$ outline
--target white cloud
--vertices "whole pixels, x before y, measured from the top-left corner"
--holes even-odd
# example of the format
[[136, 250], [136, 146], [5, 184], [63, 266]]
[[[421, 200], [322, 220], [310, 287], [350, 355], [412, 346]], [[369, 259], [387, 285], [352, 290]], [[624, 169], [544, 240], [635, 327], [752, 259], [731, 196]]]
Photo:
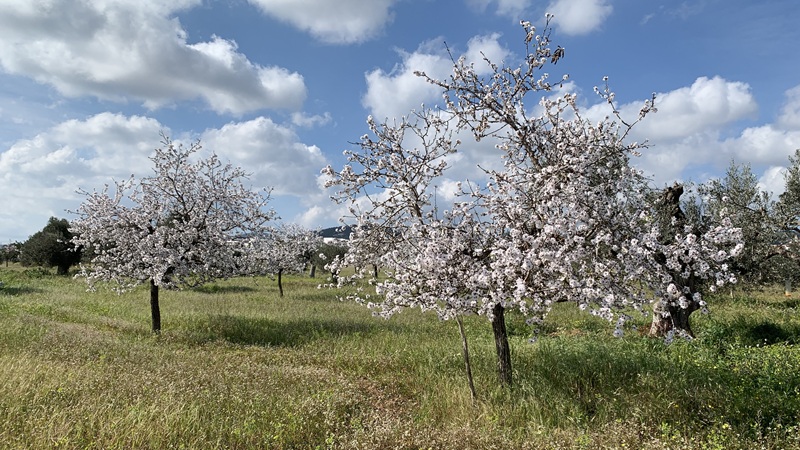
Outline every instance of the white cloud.
[[747, 128], [738, 137], [726, 140], [724, 144], [733, 150], [737, 161], [749, 162], [754, 165], [779, 165], [786, 164], [789, 156], [793, 154], [796, 149], [800, 148], [800, 129], [791, 131], [781, 130], [770, 124]]
[[499, 41], [501, 34], [496, 33], [489, 35], [475, 36], [468, 41], [467, 47], [467, 51], [464, 56], [465, 56], [467, 63], [473, 63], [476, 69], [479, 74], [489, 74], [491, 70], [490, 66], [484, 62], [484, 57], [490, 61], [498, 65], [505, 61], [509, 55], [509, 50], [501, 45]]
[[[700, 133], [718, 134], [722, 129], [736, 121], [755, 116], [758, 110], [758, 106], [747, 84], [717, 77], [711, 78], [699, 77], [690, 86], [679, 88], [668, 92], [656, 94], [656, 106], [658, 112], [650, 114], [634, 128], [634, 135], [637, 139], [660, 143], [669, 142], [677, 142]], [[624, 120], [632, 121], [637, 118], [645, 100], [640, 100], [617, 106]], [[599, 103], [587, 109], [584, 116], [597, 120], [609, 115], [611, 111], [607, 103]]]
[[612, 13], [613, 8], [607, 0], [555, 0], [549, 4], [547, 11], [555, 16], [553, 22], [561, 31], [568, 35], [580, 35], [587, 34], [601, 27], [606, 18]]
[[[656, 98], [657, 113], [648, 116], [636, 129], [637, 135], [641, 135], [653, 140], [680, 139], [702, 131], [718, 130], [732, 122], [757, 115], [758, 107], [748, 84], [740, 82], [732, 82], [719, 77], [709, 78], [699, 76], [691, 86], [681, 88], [665, 93], [657, 93]], [[620, 110], [626, 120], [632, 120], [636, 118], [643, 102], [636, 102], [621, 106]], [[605, 113], [608, 109], [604, 104], [598, 108]]]
[[200, 138], [205, 148], [212, 150], [253, 173], [251, 179], [256, 187], [272, 187], [274, 195], [290, 195], [300, 197], [321, 195], [317, 182], [318, 173], [328, 162], [318, 147], [301, 143], [293, 130], [276, 124], [267, 118], [260, 117], [249, 121], [228, 124], [219, 129], [206, 130]]
[[102, 113], [83, 120], [70, 120], [59, 124], [29, 139], [20, 140], [0, 154], [0, 192], [4, 193], [3, 208], [0, 212], [0, 227], [15, 240], [22, 240], [45, 225], [49, 216], [70, 217], [66, 210], [76, 209], [83, 197], [77, 194], [77, 189], [99, 189], [114, 179], [121, 180], [135, 173], [139, 176], [147, 176], [151, 173], [149, 157], [158, 143], [158, 134], [160, 130], [169, 131], [154, 119], [137, 116], [128, 117], [109, 113]]
[[[367, 92], [362, 100], [363, 104], [377, 120], [391, 119], [406, 115], [412, 110], [420, 108], [421, 104], [438, 102], [441, 98], [441, 88], [434, 86], [414, 74], [415, 71], [420, 71], [435, 79], [445, 79], [452, 71], [452, 62], [442, 43], [444, 39], [440, 38], [424, 42], [414, 53], [398, 52], [403, 59], [389, 74], [378, 68], [366, 74]], [[477, 36], [469, 40], [465, 54], [468, 62], [473, 62], [480, 73], [488, 73], [489, 67], [483, 61], [483, 55], [498, 64], [507, 58], [510, 52], [499, 43], [499, 34]]]
[[723, 156], [724, 152], [719, 144], [717, 135], [713, 133], [698, 133], [676, 141], [663, 141], [655, 140], [650, 143], [650, 147], [641, 151], [642, 157], [632, 159], [632, 164], [644, 171], [647, 176], [651, 177], [653, 182], [658, 186], [670, 183], [677, 180], [685, 180], [689, 179], [700, 182], [705, 181], [698, 178], [696, 173], [687, 173], [687, 169], [694, 167], [702, 167], [710, 161], [718, 161], [725, 165], [730, 159]]
[[[705, 181], [709, 172], [723, 171], [730, 161], [749, 164], [755, 173], [762, 173], [762, 184], [771, 191], [779, 191], [776, 172], [800, 146], [800, 123], [794, 123], [800, 96], [800, 87], [786, 92], [787, 100], [777, 122], [744, 128], [731, 137], [732, 126], [735, 122], [756, 116], [758, 106], [748, 84], [729, 81], [719, 77], [700, 77], [692, 85], [664, 93], [658, 93], [656, 97], [658, 112], [647, 116], [643, 122], [637, 124], [631, 136], [640, 141], [647, 139], [651, 146], [633, 163], [652, 176], [657, 185], [687, 178], [697, 182]], [[643, 100], [619, 106], [623, 119], [635, 120]], [[598, 120], [610, 112], [607, 104], [598, 104], [587, 109], [583, 116]]]
[[296, 223], [311, 229], [315, 229], [319, 223], [329, 223], [333, 226], [338, 225], [337, 218], [328, 217], [327, 210], [319, 206], [312, 206], [294, 218], [291, 222]]
[[800, 129], [800, 85], [788, 90], [784, 94], [786, 98], [785, 102], [781, 110], [778, 120], [778, 124], [785, 129]]
[[402, 53], [403, 61], [388, 74], [379, 68], [366, 74], [367, 91], [362, 99], [362, 103], [378, 121], [396, 118], [407, 115], [411, 110], [419, 109], [422, 103], [437, 102], [440, 98], [441, 89], [428, 83], [422, 78], [415, 75], [413, 71], [422, 71], [435, 78], [445, 76], [450, 70], [452, 65], [442, 54], [414, 53]]
[[29, 194], [36, 195], [35, 191], [44, 184], [54, 187], [63, 188], [60, 195], [68, 196], [79, 187], [90, 187], [83, 184], [70, 184], [70, 181], [82, 181], [96, 177], [102, 177], [109, 181], [111, 177], [125, 177], [134, 172], [141, 176], [150, 166], [148, 158], [157, 143], [158, 133], [166, 128], [153, 119], [137, 116], [130, 117], [109, 113], [102, 113], [83, 120], [71, 120], [63, 122], [31, 139], [20, 140], [0, 155], [0, 171], [3, 175], [3, 181], [17, 183], [16, 188], [12, 185], [6, 187], [18, 191], [21, 183], [31, 189], [18, 192], [23, 195]]
[[[76, 209], [82, 200], [78, 188], [90, 191], [135, 174], [138, 179], [152, 174], [152, 164], [149, 158], [160, 144], [159, 133], [170, 131], [155, 119], [138, 116], [127, 117], [119, 114], [103, 113], [82, 120], [67, 120], [29, 139], [19, 140], [0, 154], [0, 192], [4, 193], [4, 206], [0, 213], [0, 227], [15, 240], [24, 240], [28, 235], [42, 227], [50, 216], [73, 218], [66, 211]], [[308, 206], [318, 203], [324, 204], [324, 192], [318, 185], [319, 170], [328, 163], [318, 147], [301, 143], [292, 130], [262, 117], [245, 122], [230, 123], [219, 129], [208, 129], [200, 136], [204, 153], [216, 152], [223, 161], [228, 161], [252, 173], [250, 180], [254, 188], [273, 187], [274, 203], [297, 207], [298, 202]], [[187, 142], [192, 138], [183, 136], [172, 136], [176, 143]]]
[[151, 109], [181, 101], [201, 98], [216, 112], [239, 114], [264, 108], [299, 108], [307, 95], [302, 76], [279, 67], [266, 67], [253, 63], [237, 50], [236, 43], [216, 36], [211, 41], [187, 44], [186, 34], [178, 20], [170, 16], [176, 12], [200, 4], [199, 0], [166, 3], [154, 0], [131, 2], [116, 1], [76, 2], [69, 0], [17, 0], [0, 15], [0, 67], [7, 72], [32, 78], [41, 83], [50, 85], [67, 97], [92, 96], [106, 100], [123, 101], [131, 99], [141, 102]]
[[305, 31], [324, 42], [336, 44], [346, 44], [364, 42], [376, 36], [393, 18], [390, 9], [397, 0], [306, 0], [302, 1], [292, 0], [248, 0], [266, 14], [288, 23], [295, 27]]
[[781, 166], [773, 166], [766, 169], [758, 181], [758, 186], [760, 190], [765, 191], [771, 194], [773, 199], [777, 200], [778, 196], [785, 191], [785, 178], [786, 168]]
[[304, 113], [300, 112], [296, 112], [291, 115], [291, 120], [293, 124], [299, 127], [309, 128], [329, 124], [332, 120], [331, 114], [327, 112], [322, 115], [308, 115]]

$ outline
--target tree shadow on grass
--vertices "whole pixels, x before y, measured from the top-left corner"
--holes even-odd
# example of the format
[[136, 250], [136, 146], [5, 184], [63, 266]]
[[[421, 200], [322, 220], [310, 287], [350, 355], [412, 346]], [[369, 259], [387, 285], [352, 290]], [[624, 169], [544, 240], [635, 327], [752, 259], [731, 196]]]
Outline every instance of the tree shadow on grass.
[[740, 330], [744, 343], [750, 345], [763, 344], [770, 345], [783, 343], [792, 344], [797, 344], [800, 340], [800, 327], [780, 325], [772, 322], [763, 321], [758, 323], [753, 324]]
[[796, 298], [786, 298], [785, 300], [773, 303], [775, 307], [785, 309], [797, 309], [800, 305], [800, 299]]
[[5, 286], [0, 289], [0, 296], [16, 296], [28, 294], [40, 293], [45, 292], [41, 289], [27, 286]]
[[210, 285], [204, 285], [191, 289], [195, 292], [207, 294], [216, 294], [239, 293], [253, 292], [257, 290], [251, 287], [245, 286], [221, 286], [212, 284]]
[[246, 345], [298, 347], [317, 339], [334, 338], [349, 335], [369, 335], [387, 327], [398, 327], [384, 322], [367, 323], [336, 320], [316, 319], [312, 320], [304, 319], [285, 321], [277, 321], [264, 318], [247, 318], [228, 315], [214, 315], [208, 317], [208, 321], [195, 327], [196, 337], [200, 341], [210, 341], [222, 339], [230, 343]]
[[795, 344], [800, 343], [800, 326], [790, 323], [776, 323], [769, 320], [755, 319], [744, 316], [740, 316], [728, 321], [711, 322], [700, 335], [701, 340], [723, 349], [731, 345], [748, 346], [782, 344]]
[[[604, 421], [622, 418], [634, 410], [647, 420], [657, 420], [678, 425], [687, 424], [686, 417], [692, 417], [691, 422], [702, 427], [717, 423], [729, 423], [742, 432], [754, 432], [796, 416], [797, 401], [788, 386], [797, 386], [794, 373], [771, 373], [767, 370], [741, 373], [731, 371], [729, 364], [746, 362], [722, 356], [711, 360], [695, 342], [676, 343], [674, 348], [655, 341], [650, 345], [632, 345], [624, 343], [592, 342], [586, 339], [549, 339], [537, 349], [527, 366], [519, 364], [530, 397], [562, 410], [560, 414], [589, 425], [597, 418]], [[694, 350], [698, 353], [695, 357], [687, 356]]]

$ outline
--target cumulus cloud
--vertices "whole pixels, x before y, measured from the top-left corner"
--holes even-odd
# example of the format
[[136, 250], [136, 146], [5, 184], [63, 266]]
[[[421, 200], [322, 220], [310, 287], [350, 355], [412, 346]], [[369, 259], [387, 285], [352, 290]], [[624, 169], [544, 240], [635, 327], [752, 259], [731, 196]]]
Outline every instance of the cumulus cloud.
[[420, 52], [408, 53], [401, 53], [403, 62], [393, 68], [391, 72], [387, 73], [380, 69], [376, 69], [366, 74], [367, 91], [362, 99], [362, 103], [377, 120], [391, 119], [407, 115], [412, 109], [418, 109], [422, 103], [439, 101], [441, 89], [428, 83], [423, 79], [415, 75], [413, 71], [422, 71], [433, 77], [443, 76], [450, 71], [451, 65], [443, 55]]
[[330, 218], [327, 210], [319, 206], [312, 206], [295, 217], [291, 222], [296, 223], [311, 229], [317, 228], [318, 224], [327, 222], [334, 226], [338, 225], [338, 218]]
[[795, 149], [800, 148], [800, 130], [782, 130], [770, 124], [747, 128], [736, 138], [727, 139], [725, 143], [734, 153], [737, 160], [750, 162], [756, 165], [781, 165], [786, 164], [789, 156], [793, 154]]
[[[800, 145], [800, 123], [795, 122], [800, 96], [800, 88], [793, 88], [786, 92], [786, 102], [776, 122], [747, 127], [731, 135], [735, 122], [755, 118], [759, 108], [748, 84], [718, 78], [699, 77], [692, 85], [657, 94], [656, 104], [658, 112], [648, 116], [643, 122], [636, 125], [632, 137], [640, 141], [647, 139], [651, 145], [633, 162], [660, 184], [687, 178], [697, 182], [706, 181], [707, 173], [722, 172], [730, 161], [749, 164], [755, 173], [760, 174], [763, 187], [777, 193], [782, 191], [778, 171], [788, 163], [788, 158]], [[617, 106], [623, 118], [634, 120], [644, 100]], [[595, 121], [610, 113], [606, 103], [589, 107], [584, 115]]]
[[777, 200], [779, 195], [785, 191], [785, 180], [786, 168], [781, 166], [773, 166], [765, 170], [758, 181], [758, 188], [763, 191], [770, 193], [773, 199]]
[[292, 123], [297, 126], [307, 128], [315, 127], [325, 125], [332, 121], [332, 116], [327, 112], [321, 115], [308, 115], [301, 112], [297, 112], [292, 114], [291, 119]]
[[613, 8], [607, 0], [557, 0], [550, 3], [547, 9], [548, 12], [554, 15], [553, 23], [558, 27], [560, 31], [568, 35], [582, 35], [587, 34], [600, 28], [605, 20], [612, 13]]
[[152, 170], [148, 158], [158, 143], [158, 133], [167, 129], [154, 119], [138, 116], [126, 117], [118, 114], [102, 113], [83, 120], [70, 120], [59, 124], [29, 139], [19, 140], [0, 154], [0, 189], [4, 194], [3, 208], [0, 212], [0, 228], [8, 231], [16, 239], [24, 240], [33, 230], [40, 229], [50, 216], [68, 217], [67, 209], [75, 210], [83, 197], [77, 194], [78, 189], [99, 189], [114, 179], [121, 180], [134, 173], [138, 176], [148, 176]]
[[328, 163], [318, 146], [302, 144], [293, 130], [277, 124], [264, 116], [248, 121], [228, 124], [219, 129], [206, 130], [201, 137], [204, 147], [210, 149], [252, 172], [252, 181], [258, 187], [272, 187], [274, 195], [289, 195], [302, 197], [322, 194], [317, 185], [317, 179], [320, 169]]
[[[419, 110], [421, 105], [439, 104], [441, 100], [441, 88], [432, 85], [413, 73], [419, 70], [436, 79], [446, 79], [452, 72], [452, 61], [441, 43], [443, 38], [426, 41], [414, 53], [398, 52], [403, 60], [388, 73], [378, 69], [367, 74], [367, 92], [361, 101], [377, 121], [388, 120], [390, 124], [396, 118], [407, 115], [413, 110]], [[484, 170], [499, 168], [499, 159], [492, 139], [486, 139], [476, 143], [469, 130], [464, 130], [456, 138], [463, 142], [457, 154], [448, 157], [449, 168], [446, 179], [442, 180], [442, 190], [440, 199], [451, 200], [455, 194], [451, 188], [458, 182], [469, 180], [483, 180], [486, 176]], [[484, 56], [496, 64], [507, 62], [511, 55], [508, 49], [500, 44], [500, 34], [491, 34], [474, 37], [468, 41], [465, 51], [452, 55], [457, 58], [463, 55], [468, 63], [473, 63], [478, 74], [487, 75], [492, 70], [484, 60]], [[414, 136], [406, 136], [405, 146], [415, 146]]]
[[[747, 83], [726, 80], [720, 77], [699, 77], [690, 86], [677, 89], [669, 92], [656, 94], [656, 105], [658, 112], [647, 117], [645, 121], [638, 125], [636, 131], [638, 135], [644, 136], [651, 140], [661, 140], [680, 139], [702, 131], [717, 130], [726, 125], [742, 119], [755, 117], [758, 107]], [[623, 118], [631, 120], [636, 118], [644, 101], [619, 106]], [[609, 112], [607, 105], [596, 105], [591, 112], [595, 116], [604, 115]]]
[[[7, 230], [23, 230], [14, 239], [24, 239], [32, 230], [41, 229], [49, 216], [70, 217], [66, 210], [75, 210], [83, 198], [76, 192], [81, 189], [90, 191], [134, 175], [138, 178], [152, 175], [152, 164], [149, 158], [160, 144], [159, 132], [169, 134], [170, 130], [153, 118], [106, 113], [101, 113], [83, 120], [67, 120], [29, 139], [19, 140], [0, 154], [0, 189], [4, 194], [4, 207], [0, 212], [0, 228]], [[230, 123], [218, 129], [207, 129], [200, 137], [204, 155], [214, 151], [224, 161], [243, 167], [252, 174], [250, 180], [254, 188], [272, 187], [277, 205], [281, 201], [311, 205], [325, 197], [317, 182], [320, 168], [328, 163], [317, 146], [302, 144], [291, 129], [261, 117], [246, 122]], [[188, 142], [193, 138], [186, 136], [172, 136], [176, 143]]]
[[[755, 116], [759, 108], [747, 84], [718, 78], [699, 77], [691, 85], [656, 94], [657, 112], [649, 115], [634, 128], [631, 138], [641, 142], [647, 140], [651, 146], [634, 162], [659, 184], [672, 181], [687, 176], [686, 169], [690, 167], [702, 167], [707, 164], [726, 164], [733, 158], [739, 161], [742, 136], [724, 142], [726, 132], [735, 122]], [[640, 100], [616, 106], [624, 120], [634, 121], [645, 101]], [[599, 120], [612, 113], [607, 103], [592, 105], [584, 112], [584, 116], [593, 120]]]
[[[441, 89], [428, 83], [422, 78], [415, 75], [415, 71], [425, 72], [428, 76], [438, 79], [445, 79], [452, 71], [452, 62], [443, 45], [443, 37], [425, 42], [413, 53], [398, 51], [403, 60], [388, 73], [380, 69], [376, 69], [366, 74], [367, 91], [361, 102], [368, 109], [377, 120], [390, 119], [406, 115], [412, 110], [420, 108], [420, 104], [438, 102], [441, 98]], [[504, 61], [509, 55], [508, 50], [500, 44], [498, 33], [484, 36], [476, 36], [469, 41], [464, 55], [468, 62], [472, 62], [480, 73], [487, 74], [490, 68], [483, 61], [483, 54], [496, 64]]]
[[[112, 177], [125, 177], [135, 172], [140, 176], [149, 166], [148, 158], [155, 146], [160, 131], [165, 130], [164, 126], [154, 119], [138, 116], [126, 117], [118, 114], [102, 113], [83, 120], [71, 120], [61, 123], [31, 139], [20, 140], [0, 155], [0, 171], [3, 175], [2, 181], [16, 183], [7, 186], [22, 195], [35, 195], [38, 188], [46, 185], [62, 189], [59, 196], [68, 196], [78, 188], [88, 186], [70, 183], [102, 176], [108, 180]], [[20, 182], [27, 187], [19, 191]]]
[[800, 85], [786, 91], [785, 94], [786, 99], [779, 116], [778, 121], [778, 125], [785, 129], [800, 129]]
[[188, 0], [166, 3], [154, 0], [131, 2], [106, 1], [90, 2], [75, 2], [68, 0], [15, 0], [0, 17], [0, 67], [7, 72], [32, 78], [41, 83], [50, 85], [67, 97], [91, 96], [106, 100], [124, 101], [130, 99], [141, 102], [149, 108], [156, 108], [180, 101], [202, 99], [215, 112], [240, 114], [265, 108], [299, 108], [307, 95], [303, 76], [279, 67], [268, 67], [253, 63], [238, 51], [236, 43], [218, 36], [207, 42], [187, 43], [186, 33], [177, 19], [171, 16], [178, 11], [198, 5], [200, 0]]
[[254, 5], [258, 7], [263, 13], [288, 23], [297, 28], [309, 33], [317, 39], [327, 43], [336, 44], [347, 44], [363, 42], [375, 37], [394, 18], [390, 10], [396, 0], [307, 0], [300, 2], [293, 0], [248, 0]]

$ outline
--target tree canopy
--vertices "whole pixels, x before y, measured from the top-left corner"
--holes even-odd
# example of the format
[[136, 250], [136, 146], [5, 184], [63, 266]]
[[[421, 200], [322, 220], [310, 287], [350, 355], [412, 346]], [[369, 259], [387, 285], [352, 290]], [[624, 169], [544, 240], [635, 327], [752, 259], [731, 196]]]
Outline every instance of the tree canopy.
[[57, 274], [64, 275], [68, 274], [70, 268], [80, 262], [82, 254], [81, 245], [76, 245], [72, 242], [73, 234], [70, 230], [70, 223], [65, 219], [59, 219], [55, 217], [51, 217], [43, 229], [30, 236], [23, 244], [19, 250], [19, 258], [22, 265], [30, 266], [57, 267]]
[[247, 174], [243, 169], [222, 163], [215, 153], [204, 159], [195, 159], [201, 148], [200, 142], [184, 147], [163, 136], [163, 147], [156, 149], [152, 160], [155, 174], [137, 180], [133, 175], [127, 180], [116, 182], [112, 190], [107, 184], [101, 191], [83, 192], [86, 198], [77, 211], [78, 219], [73, 222], [71, 230], [77, 235], [72, 239], [75, 244], [91, 249], [91, 262], [83, 266], [80, 275], [84, 276], [92, 289], [99, 282], [113, 282], [119, 292], [128, 290], [142, 283], [150, 282], [154, 332], [160, 330], [160, 315], [158, 305], [158, 287], [172, 288], [199, 285], [213, 280], [253, 271], [250, 253], [246, 251], [253, 236], [260, 235], [275, 213], [267, 208], [269, 191], [257, 192], [244, 185]]

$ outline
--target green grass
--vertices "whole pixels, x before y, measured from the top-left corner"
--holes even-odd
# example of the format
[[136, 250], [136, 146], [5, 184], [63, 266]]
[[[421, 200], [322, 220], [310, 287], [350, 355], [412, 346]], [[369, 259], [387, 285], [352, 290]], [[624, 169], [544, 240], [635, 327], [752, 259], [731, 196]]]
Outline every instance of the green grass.
[[559, 304], [531, 345], [531, 331], [520, 317], [509, 315], [515, 386], [511, 391], [497, 387], [493, 341], [488, 321], [477, 316], [465, 319], [479, 399], [473, 406], [465, 378], [457, 325], [411, 309], [389, 320], [376, 319], [363, 306], [337, 301], [334, 291], [316, 289], [319, 279], [284, 277], [285, 297], [279, 298], [275, 281], [264, 278], [233, 279], [193, 290], [161, 292], [163, 334], [151, 335], [147, 288], [119, 296], [104, 290], [88, 294], [82, 281], [14, 267], [0, 270], [0, 393], [0, 448], [275, 448], [331, 449], [434, 448], [598, 448], [703, 449], [800, 448], [800, 316], [797, 301], [772, 292], [713, 298], [711, 315], [693, 315], [697, 340], [670, 344], [643, 336], [647, 320], [638, 320], [639, 329], [619, 339], [611, 337], [612, 325]]

